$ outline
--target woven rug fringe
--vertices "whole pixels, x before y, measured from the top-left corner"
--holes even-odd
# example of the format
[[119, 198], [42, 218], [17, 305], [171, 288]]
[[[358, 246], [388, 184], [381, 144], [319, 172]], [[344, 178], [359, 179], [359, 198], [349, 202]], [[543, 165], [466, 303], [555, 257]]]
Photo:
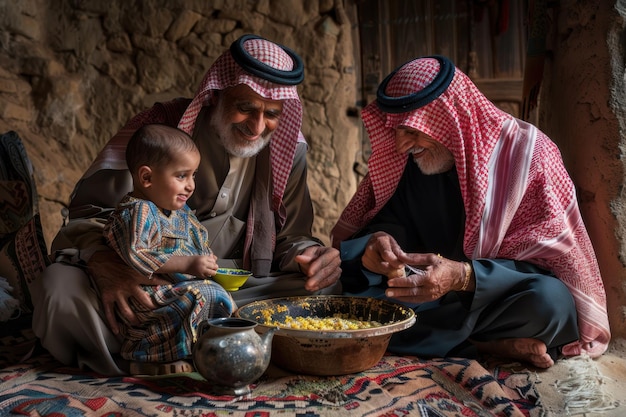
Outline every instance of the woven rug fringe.
[[568, 358], [564, 362], [568, 367], [568, 377], [563, 380], [557, 380], [555, 384], [558, 391], [564, 394], [565, 409], [568, 413], [577, 414], [600, 412], [609, 410], [619, 407], [619, 402], [612, 399], [609, 395], [604, 392], [603, 386], [605, 383], [605, 379], [599, 371], [595, 362], [588, 355], [584, 354], [577, 357]]

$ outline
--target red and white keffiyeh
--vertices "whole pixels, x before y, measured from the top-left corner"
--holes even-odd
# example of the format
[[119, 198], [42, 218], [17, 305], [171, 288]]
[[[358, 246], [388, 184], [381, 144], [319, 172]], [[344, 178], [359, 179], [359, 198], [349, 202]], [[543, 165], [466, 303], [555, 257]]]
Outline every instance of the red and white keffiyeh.
[[[272, 134], [270, 149], [273, 185], [272, 208], [284, 221], [284, 210], [281, 211], [282, 199], [293, 162], [297, 141], [305, 142], [300, 130], [302, 121], [302, 106], [295, 85], [283, 85], [270, 82], [247, 72], [235, 62], [230, 51], [226, 51], [214, 63], [206, 73], [192, 101], [180, 99], [158, 105], [135, 116], [107, 143], [83, 177], [83, 179], [102, 169], [126, 169], [125, 148], [133, 132], [143, 125], [151, 123], [164, 123], [176, 126], [193, 136], [196, 119], [202, 107], [208, 105], [215, 91], [241, 84], [245, 84], [266, 99], [283, 100], [283, 108], [279, 125]], [[281, 46], [261, 38], [245, 40], [244, 47], [251, 56], [277, 70], [288, 71], [293, 70], [294, 62]]]
[[[302, 106], [298, 95], [296, 86], [275, 84], [250, 74], [235, 62], [230, 53], [224, 53], [219, 57], [205, 76], [193, 100], [180, 120], [179, 128], [191, 134], [195, 125], [195, 121], [202, 106], [209, 102], [215, 90], [220, 90], [240, 84], [246, 84], [258, 94], [267, 99], [276, 100], [283, 100], [283, 109], [278, 127], [272, 134], [270, 149], [273, 184], [272, 209], [278, 213], [289, 174], [291, 170], [297, 142], [305, 140], [300, 132], [302, 120]], [[245, 42], [245, 48], [250, 55], [267, 65], [278, 70], [289, 71], [293, 69], [294, 63], [281, 46], [263, 39], [251, 39]]]
[[[401, 125], [422, 131], [448, 148], [454, 156], [466, 215], [464, 251], [468, 259], [501, 258], [527, 261], [550, 270], [567, 285], [574, 297], [578, 314], [580, 340], [566, 346], [562, 352], [569, 357], [585, 351], [595, 358], [606, 351], [610, 339], [605, 290], [593, 248], [579, 211], [573, 183], [565, 168], [558, 147], [537, 128], [502, 111], [486, 98], [463, 72], [457, 69], [450, 85], [437, 99], [422, 107], [405, 113], [391, 114], [382, 112], [374, 101], [363, 110], [362, 117], [371, 141], [372, 152], [368, 165], [369, 171], [331, 232], [334, 246], [346, 239], [368, 223], [394, 193], [407, 161], [406, 155], [395, 151], [395, 129]], [[435, 58], [422, 58], [407, 63], [391, 78], [385, 92], [392, 97], [405, 96], [421, 90], [433, 80], [441, 67]]]

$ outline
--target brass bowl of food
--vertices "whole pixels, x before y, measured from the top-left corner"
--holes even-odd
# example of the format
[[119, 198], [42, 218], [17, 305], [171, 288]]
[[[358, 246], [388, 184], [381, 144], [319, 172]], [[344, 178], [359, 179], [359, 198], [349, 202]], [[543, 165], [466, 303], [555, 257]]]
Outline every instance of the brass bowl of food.
[[278, 328], [273, 337], [271, 358], [274, 364], [284, 369], [297, 373], [313, 375], [342, 375], [364, 371], [377, 364], [385, 353], [392, 334], [410, 327], [415, 323], [416, 318], [412, 309], [386, 300], [364, 297], [334, 296], [304, 296], [280, 298], [256, 301], [241, 307], [233, 314], [237, 317], [248, 319], [258, 323], [256, 330], [263, 333], [274, 327]]

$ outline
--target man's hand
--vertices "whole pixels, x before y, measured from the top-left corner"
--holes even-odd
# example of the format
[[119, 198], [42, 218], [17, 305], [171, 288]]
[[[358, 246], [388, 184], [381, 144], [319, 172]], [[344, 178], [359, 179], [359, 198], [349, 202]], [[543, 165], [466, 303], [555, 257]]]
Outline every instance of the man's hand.
[[393, 237], [386, 233], [382, 232], [375, 232], [370, 238], [366, 246], [365, 251], [362, 257], [362, 263], [365, 268], [372, 272], [386, 276], [390, 278], [400, 276], [404, 276], [404, 262], [399, 258], [405, 254]]
[[119, 328], [116, 312], [130, 324], [138, 324], [138, 321], [128, 302], [131, 297], [148, 309], [156, 308], [148, 294], [141, 289], [141, 284], [150, 285], [168, 284], [164, 280], [155, 278], [151, 280], [129, 266], [113, 251], [98, 251], [91, 257], [88, 263], [88, 270], [100, 294], [100, 298], [108, 325], [112, 332], [118, 336]]
[[341, 261], [338, 249], [319, 246], [312, 246], [307, 248], [300, 254], [295, 257], [295, 261], [299, 264], [302, 271], [307, 277], [305, 285], [305, 289], [309, 291], [317, 291], [330, 286], [336, 283], [340, 277], [341, 273]]
[[403, 302], [418, 303], [432, 301], [440, 298], [449, 292], [457, 290], [462, 287], [465, 279], [465, 267], [463, 262], [451, 260], [432, 253], [426, 254], [413, 253], [400, 255], [399, 259], [406, 264], [418, 267], [418, 273], [411, 272], [406, 276], [395, 277], [388, 279], [387, 283], [389, 287], [386, 291], [387, 296]]
[[[421, 303], [435, 300], [440, 298], [451, 291], [457, 290], [462, 287], [465, 277], [465, 270], [464, 263], [444, 258], [436, 254], [405, 253], [392, 236], [383, 232], [376, 232], [370, 237], [362, 258], [362, 265], [372, 272], [387, 276], [388, 289], [386, 291], [386, 296], [403, 302], [414, 303]], [[416, 266], [420, 273], [405, 273], [405, 265]], [[474, 285], [472, 281], [470, 288]]]

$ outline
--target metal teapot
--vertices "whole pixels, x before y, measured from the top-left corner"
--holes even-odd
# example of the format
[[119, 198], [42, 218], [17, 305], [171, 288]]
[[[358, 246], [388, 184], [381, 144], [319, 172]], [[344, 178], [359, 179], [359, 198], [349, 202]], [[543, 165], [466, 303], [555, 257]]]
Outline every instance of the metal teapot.
[[201, 323], [198, 330], [198, 338], [193, 348], [192, 356], [196, 369], [206, 380], [212, 384], [217, 392], [221, 394], [244, 395], [251, 392], [249, 385], [260, 377], [269, 366], [271, 355], [271, 344], [273, 335], [277, 328], [271, 328], [261, 336], [253, 329], [257, 326], [256, 322], [246, 319], [230, 317], [223, 318], [210, 319]]

